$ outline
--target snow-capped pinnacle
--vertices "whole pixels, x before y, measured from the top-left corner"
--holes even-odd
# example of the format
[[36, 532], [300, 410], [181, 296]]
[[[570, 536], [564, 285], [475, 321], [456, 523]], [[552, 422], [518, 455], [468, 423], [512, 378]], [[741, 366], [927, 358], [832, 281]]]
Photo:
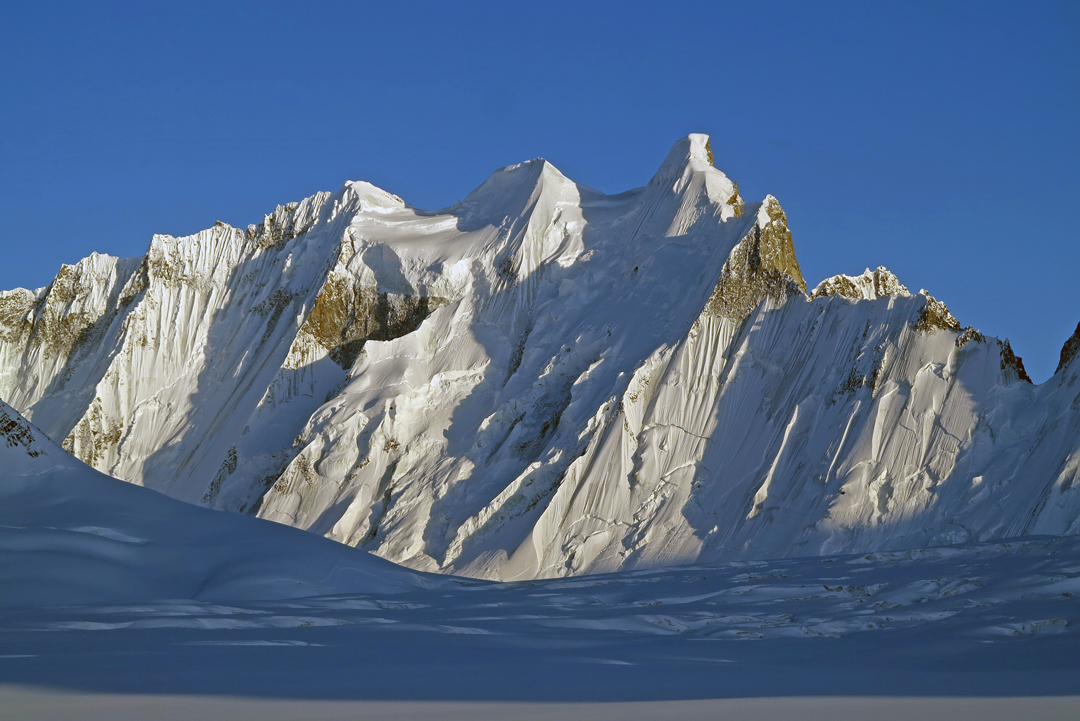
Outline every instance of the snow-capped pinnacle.
[[709, 135], [695, 133], [682, 138], [674, 144], [652, 179], [650, 185], [668, 185], [673, 182], [685, 181], [688, 176], [712, 172], [724, 176], [713, 165], [714, 160]]
[[868, 268], [860, 276], [851, 276], [840, 274], [823, 280], [811, 293], [811, 299], [832, 295], [838, 295], [855, 300], [872, 300], [892, 296], [907, 297], [911, 295], [906, 286], [900, 283], [896, 275], [889, 271], [883, 265], [872, 271]]
[[669, 152], [660, 169], [671, 168], [682, 169], [688, 167], [701, 171], [714, 167], [714, 159], [708, 134], [692, 133], [676, 142]]
[[523, 211], [531, 197], [538, 191], [553, 191], [559, 193], [575, 185], [553, 165], [545, 159], [538, 158], [498, 169], [461, 201], [460, 205], [466, 207], [470, 216], [486, 217], [490, 211], [496, 211], [503, 214]]
[[662, 193], [673, 192], [677, 195], [683, 195], [703, 192], [710, 204], [730, 207], [722, 213], [723, 218], [738, 217], [742, 214], [743, 201], [739, 194], [738, 185], [714, 166], [714, 159], [709, 136], [705, 134], [693, 133], [677, 141], [647, 186]]
[[345, 192], [357, 198], [359, 210], [363, 212], [385, 212], [403, 209], [407, 205], [401, 198], [365, 181], [350, 181], [345, 184]]

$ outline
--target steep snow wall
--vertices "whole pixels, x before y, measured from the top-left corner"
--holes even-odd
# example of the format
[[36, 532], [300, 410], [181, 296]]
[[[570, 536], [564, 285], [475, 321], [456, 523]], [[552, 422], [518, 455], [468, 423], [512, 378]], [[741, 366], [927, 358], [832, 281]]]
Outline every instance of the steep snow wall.
[[360, 547], [415, 568], [506, 579], [550, 576], [692, 561], [879, 550], [1038, 533], [1079, 532], [1080, 394], [1075, 348], [1067, 344], [1056, 376], [1035, 388], [1007, 343], [962, 327], [939, 300], [909, 291], [886, 269], [828, 279], [807, 295], [786, 216], [775, 197], [748, 204], [714, 163], [707, 136], [691, 135], [676, 144], [648, 185], [612, 197], [573, 183], [543, 159], [500, 169], [458, 205], [424, 212], [365, 182], [283, 207], [245, 232], [222, 225], [188, 238], [155, 237], [146, 259], [90, 258], [64, 269], [49, 289], [0, 293], [0, 395], [85, 461], [110, 474], [223, 510], [249, 512]]

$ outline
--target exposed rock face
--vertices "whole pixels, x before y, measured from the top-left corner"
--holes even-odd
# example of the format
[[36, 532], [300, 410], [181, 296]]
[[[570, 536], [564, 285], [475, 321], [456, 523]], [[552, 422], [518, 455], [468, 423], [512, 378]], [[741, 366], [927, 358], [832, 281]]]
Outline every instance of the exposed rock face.
[[678, 142], [647, 186], [612, 197], [576, 184], [542, 159], [499, 170], [458, 205], [438, 212], [421, 211], [362, 181], [282, 207], [244, 232], [222, 224], [189, 238], [155, 237], [144, 259], [92, 257], [66, 269], [48, 289], [0, 293], [0, 396], [76, 455], [110, 474], [219, 509], [252, 513], [318, 533], [416, 568], [506, 579], [573, 574], [690, 561], [896, 549], [1022, 534], [1080, 532], [1080, 404], [1072, 387], [1080, 373], [1071, 339], [1053, 384], [1032, 387], [1010, 346], [961, 324], [929, 293], [912, 294], [885, 268], [825, 280], [808, 297], [785, 214], [774, 197], [746, 204], [733, 181], [716, 169], [707, 137], [694, 135]]
[[314, 305], [299, 332], [308, 335], [325, 349], [333, 360], [348, 372], [368, 340], [387, 341], [413, 332], [431, 312], [446, 303], [445, 299], [416, 295], [402, 295], [384, 292], [341, 275], [331, 275], [316, 299]]
[[983, 334], [972, 326], [968, 326], [962, 330], [964, 331], [956, 338], [956, 347], [961, 348], [968, 343], [974, 341], [974, 342], [985, 343], [986, 339]]
[[707, 306], [708, 312], [738, 321], [744, 320], [766, 297], [782, 304], [787, 298], [806, 294], [806, 284], [800, 271], [786, 217], [777, 200], [771, 195], [766, 197], [758, 212], [757, 221], [745, 238], [734, 248], [722, 271], [720, 279]]
[[1023, 365], [1022, 358], [1018, 356], [1013, 352], [1008, 339], [1003, 340], [1005, 341], [1000, 341], [1001, 355], [1001, 369], [1004, 371], [1010, 371], [1015, 374], [1018, 379], [1031, 383], [1032, 382]]
[[872, 300], [892, 296], [910, 296], [907, 287], [900, 283], [896, 276], [880, 265], [876, 270], [866, 269], [861, 276], [836, 275], [821, 282], [811, 293], [811, 298], [818, 298], [831, 295], [838, 295], [855, 300]]
[[916, 328], [923, 332], [929, 333], [939, 330], [961, 331], [962, 327], [949, 311], [945, 304], [923, 291], [919, 294], [925, 297], [925, 302], [920, 312]]
[[1077, 328], [1069, 339], [1065, 343], [1061, 351], [1059, 363], [1055, 371], [1055, 375], [1064, 369], [1080, 351], [1080, 323]]
[[4, 440], [6, 448], [19, 448], [32, 457], [37, 457], [40, 452], [34, 448], [36, 438], [29, 424], [16, 413], [9, 413], [9, 408], [0, 402], [0, 435]]

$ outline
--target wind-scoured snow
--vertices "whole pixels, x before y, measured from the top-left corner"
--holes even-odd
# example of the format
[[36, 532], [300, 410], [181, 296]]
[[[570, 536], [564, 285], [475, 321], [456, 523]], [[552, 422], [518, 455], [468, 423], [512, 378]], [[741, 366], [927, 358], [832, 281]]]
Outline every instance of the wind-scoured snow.
[[962, 325], [929, 293], [912, 294], [886, 269], [826, 279], [808, 294], [784, 211], [773, 196], [749, 204], [714, 163], [707, 136], [691, 135], [677, 143], [647, 186], [610, 196], [572, 182], [543, 159], [501, 169], [451, 209], [424, 212], [363, 181], [286, 206], [244, 231], [222, 225], [187, 238], [155, 237], [146, 258], [122, 261], [99, 255], [66, 267], [48, 289], [0, 293], [0, 396], [99, 471], [216, 509], [251, 513], [356, 546], [412, 568], [505, 580], [550, 577], [694, 562], [885, 551], [1019, 536], [1080, 533], [1080, 386], [1073, 352], [1047, 383], [1033, 387], [1009, 344]]

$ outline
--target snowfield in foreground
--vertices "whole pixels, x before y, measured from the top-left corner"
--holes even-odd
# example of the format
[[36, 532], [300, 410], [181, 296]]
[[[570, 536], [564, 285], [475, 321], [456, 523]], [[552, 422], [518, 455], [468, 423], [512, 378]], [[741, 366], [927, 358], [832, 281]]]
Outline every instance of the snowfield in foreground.
[[[495, 719], [504, 713], [546, 719], [557, 713], [641, 719], [671, 712], [698, 719], [732, 708], [752, 719], [792, 707], [695, 705], [687, 700], [803, 696], [850, 698], [808, 700], [804, 707], [848, 719], [875, 707], [848, 703], [851, 697], [1039, 696], [994, 704], [912, 701], [891, 705], [933, 718], [977, 708], [989, 719], [1005, 708], [1028, 717], [1063, 718], [1057, 696], [1079, 692], [1080, 538], [1040, 537], [909, 551], [688, 566], [573, 578], [505, 583], [414, 573], [360, 551], [266, 521], [200, 509], [102, 475], [71, 458], [8, 407], [0, 404], [0, 684], [0, 700], [31, 718], [66, 718], [61, 695], [25, 690], [45, 687], [108, 694], [177, 694], [193, 699], [218, 696], [381, 701], [383, 706], [307, 706], [271, 708], [266, 719], [286, 708], [337, 719], [367, 708], [368, 718], [421, 718], [433, 713]], [[160, 706], [128, 706], [109, 695], [92, 697], [79, 709], [104, 718], [163, 717]], [[521, 706], [519, 702], [675, 702], [671, 705], [571, 707]], [[176, 707], [223, 716], [229, 704], [194, 702]], [[258, 707], [241, 704], [228, 715], [236, 719]], [[507, 702], [474, 708], [463, 702]]]

